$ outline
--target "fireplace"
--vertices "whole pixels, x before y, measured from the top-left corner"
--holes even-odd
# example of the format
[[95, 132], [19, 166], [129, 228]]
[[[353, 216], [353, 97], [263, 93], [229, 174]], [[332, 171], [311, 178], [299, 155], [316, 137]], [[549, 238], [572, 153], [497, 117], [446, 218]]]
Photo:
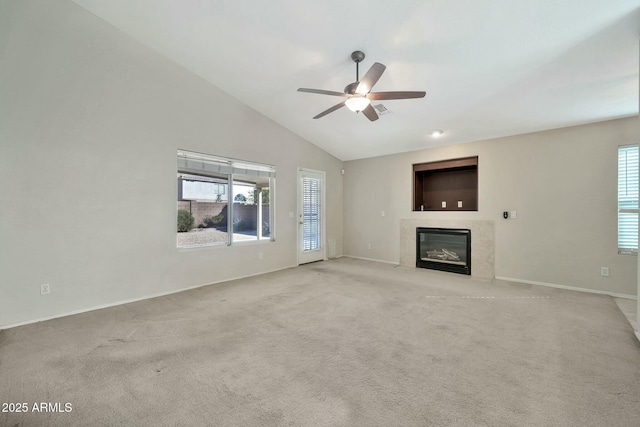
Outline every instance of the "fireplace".
[[471, 231], [466, 229], [432, 228], [416, 227], [416, 267], [452, 272], [462, 274], [471, 275]]

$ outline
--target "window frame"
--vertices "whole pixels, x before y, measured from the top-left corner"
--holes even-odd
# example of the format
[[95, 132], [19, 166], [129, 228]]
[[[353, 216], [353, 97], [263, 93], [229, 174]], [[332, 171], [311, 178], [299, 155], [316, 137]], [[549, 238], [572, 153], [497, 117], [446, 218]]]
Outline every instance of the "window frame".
[[[274, 242], [276, 238], [275, 201], [275, 193], [276, 169], [274, 165], [213, 155], [178, 149], [177, 154], [177, 168], [178, 184], [182, 181], [180, 174], [198, 176], [222, 180], [221, 175], [226, 176], [226, 183], [220, 185], [226, 186], [227, 198], [227, 211], [226, 215], [227, 235], [226, 242], [199, 244], [188, 246], [180, 246], [176, 240], [176, 249], [181, 250], [187, 250], [226, 246]], [[268, 237], [262, 237], [262, 224], [256, 224], [256, 234], [255, 239], [239, 240], [234, 240], [234, 188], [234, 182], [247, 182], [256, 184], [267, 181], [267, 187], [253, 187], [259, 189], [259, 195], [258, 200], [252, 203], [256, 205], [256, 221], [262, 220], [262, 191], [268, 187], [269, 195], [268, 220], [267, 224], [269, 228]], [[181, 202], [182, 188], [177, 188], [176, 201]], [[241, 176], [241, 180], [236, 179]]]
[[[640, 151], [639, 144], [627, 144], [618, 147], [617, 186], [617, 240], [618, 254], [623, 255], [638, 255], [638, 222], [639, 208], [638, 210], [639, 190], [640, 160], [639, 155]], [[631, 156], [631, 163], [629, 163], [629, 156]], [[631, 218], [635, 215], [635, 219]]]

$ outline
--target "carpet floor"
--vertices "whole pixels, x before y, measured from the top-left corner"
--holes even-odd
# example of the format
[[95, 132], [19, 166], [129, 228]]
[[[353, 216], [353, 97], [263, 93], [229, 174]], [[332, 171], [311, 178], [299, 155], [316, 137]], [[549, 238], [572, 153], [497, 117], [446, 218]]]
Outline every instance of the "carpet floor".
[[640, 345], [627, 321], [610, 297], [457, 275], [344, 258], [200, 288], [162, 297], [0, 331], [0, 426], [511, 426], [638, 426], [640, 418]]

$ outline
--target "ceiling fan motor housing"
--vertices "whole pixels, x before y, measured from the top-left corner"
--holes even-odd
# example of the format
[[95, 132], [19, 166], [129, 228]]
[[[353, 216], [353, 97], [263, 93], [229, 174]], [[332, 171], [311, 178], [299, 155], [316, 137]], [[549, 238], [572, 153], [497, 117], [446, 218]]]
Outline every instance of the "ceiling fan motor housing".
[[359, 82], [353, 82], [345, 87], [344, 89], [344, 93], [347, 94], [351, 95], [355, 94], [357, 88], [359, 84]]

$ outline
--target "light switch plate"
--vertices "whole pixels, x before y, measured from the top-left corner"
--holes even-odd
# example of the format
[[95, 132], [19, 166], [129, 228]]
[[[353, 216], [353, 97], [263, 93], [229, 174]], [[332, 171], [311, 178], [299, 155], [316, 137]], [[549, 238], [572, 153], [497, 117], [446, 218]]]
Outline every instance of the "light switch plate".
[[517, 212], [515, 211], [511, 211], [510, 214], [510, 218], [512, 219], [516, 219], [517, 217]]
[[441, 206], [442, 204], [442, 208], [446, 208], [446, 201], [442, 201]]
[[458, 201], [458, 208], [462, 208], [463, 204], [462, 201]]

